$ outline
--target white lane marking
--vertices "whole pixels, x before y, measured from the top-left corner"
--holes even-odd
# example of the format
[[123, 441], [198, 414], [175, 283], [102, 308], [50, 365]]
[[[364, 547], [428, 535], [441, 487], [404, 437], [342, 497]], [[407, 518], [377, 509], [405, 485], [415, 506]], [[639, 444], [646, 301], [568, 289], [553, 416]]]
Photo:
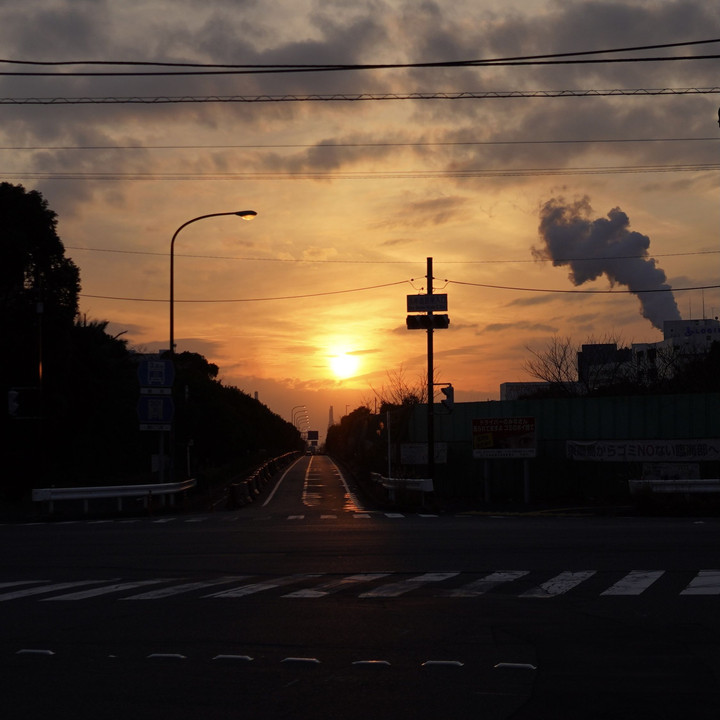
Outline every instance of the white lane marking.
[[201, 581], [185, 583], [178, 585], [159, 589], [123, 598], [123, 600], [155, 600], [210, 587], [222, 584], [238, 582], [247, 579], [252, 576], [246, 576], [232, 576], [219, 578], [211, 581]]
[[435, 573], [427, 573], [400, 581], [383, 585], [373, 590], [361, 594], [359, 598], [386, 597], [396, 597], [416, 589], [427, 583], [434, 582], [440, 582], [460, 574], [459, 572], [437, 572]]
[[638, 595], [642, 593], [663, 575], [665, 571], [650, 571], [634, 570], [600, 594], [607, 596], [617, 596]]
[[391, 573], [362, 573], [328, 581], [313, 588], [300, 590], [285, 595], [282, 597], [305, 598], [318, 598], [361, 583], [365, 583], [388, 576]]
[[303, 515], [290, 515], [286, 518], [289, 520], [300, 520], [304, 519], [305, 516]]
[[108, 581], [99, 581], [85, 580], [80, 581], [57, 583], [33, 587], [6, 593], [0, 595], [0, 601], [4, 601], [48, 593], [78, 587], [85, 585], [95, 584]]
[[574, 572], [566, 571], [556, 576], [548, 581], [521, 594], [520, 597], [541, 598], [548, 598], [557, 596], [565, 593], [572, 589], [595, 574], [595, 571], [588, 571]]
[[400, 518], [405, 518], [404, 514], [398, 513], [385, 513], [386, 518], [393, 518], [391, 519]]
[[337, 515], [331, 514], [327, 514], [325, 515], [321, 515], [321, 519], [337, 519]]
[[351, 491], [347, 482], [340, 468], [331, 460], [330, 460], [338, 475], [352, 504], [351, 510], [364, 511], [365, 509], [359, 501], [356, 495]]
[[266, 507], [271, 501], [281, 484], [287, 475], [304, 456], [300, 456], [289, 466], [281, 476], [263, 504], [262, 503], [262, 507]]
[[504, 572], [494, 572], [480, 579], [474, 581], [456, 589], [440, 591], [441, 595], [447, 597], [475, 597], [483, 594], [491, 590], [501, 584], [511, 582], [530, 573], [527, 571], [506, 571]]
[[203, 596], [203, 597], [224, 598], [233, 598], [246, 596], [267, 590], [302, 581], [303, 580], [321, 577], [321, 574], [295, 574], [290, 576], [280, 577], [265, 581], [241, 586], [224, 591]]
[[316, 471], [312, 470], [313, 462], [316, 458], [312, 455], [306, 469], [304, 479], [303, 489], [301, 498], [303, 505], [310, 506], [317, 506], [322, 496], [320, 493], [310, 491], [311, 487], [316, 488], [321, 487], [314, 483], [312, 485], [309, 480], [313, 479], [317, 479], [318, 475]]
[[147, 580], [113, 584], [94, 589], [56, 596], [43, 599], [42, 602], [53, 601], [65, 601], [82, 600], [99, 596], [133, 589], [147, 585], [168, 582], [172, 582], [175, 578], [162, 578]]
[[701, 570], [691, 582], [680, 594], [683, 595], [716, 595], [720, 594], [720, 571], [716, 570]]
[[353, 517], [357, 519], [368, 519], [372, 516], [371, 515], [367, 513], [354, 513]]

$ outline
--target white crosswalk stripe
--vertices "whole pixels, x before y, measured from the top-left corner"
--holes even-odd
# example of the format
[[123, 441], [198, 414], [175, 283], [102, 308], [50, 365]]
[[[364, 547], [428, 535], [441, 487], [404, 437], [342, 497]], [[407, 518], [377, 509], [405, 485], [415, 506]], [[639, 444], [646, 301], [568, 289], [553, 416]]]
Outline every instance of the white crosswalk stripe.
[[85, 585], [96, 584], [102, 581], [83, 580], [85, 581], [77, 581], [34, 586], [33, 587], [6, 593], [0, 595], [0, 601], [16, 600], [20, 598], [60, 591]]
[[362, 573], [355, 575], [334, 579], [316, 586], [310, 589], [305, 589], [297, 591], [285, 595], [282, 597], [309, 598], [316, 598], [323, 597], [329, 594], [343, 590], [361, 583], [367, 583], [387, 576], [391, 573]]
[[155, 600], [204, 589], [218, 585], [239, 582], [251, 576], [231, 576], [214, 579], [216, 580], [190, 582], [150, 591], [123, 598], [125, 600]]
[[572, 572], [568, 571], [559, 574], [546, 582], [527, 591], [521, 594], [521, 597], [536, 598], [548, 598], [563, 594], [569, 591], [596, 573], [592, 571]]
[[442, 596], [453, 597], [475, 597], [492, 590], [502, 584], [511, 582], [521, 577], [528, 575], [530, 571], [509, 571], [505, 572], [494, 572], [485, 577], [456, 589], [446, 590], [441, 590], [439, 594]]
[[681, 592], [681, 595], [716, 595], [720, 594], [720, 571], [716, 570], [701, 570], [686, 589]]
[[65, 601], [82, 600], [109, 594], [117, 593], [152, 584], [158, 584], [164, 582], [169, 582], [173, 579], [165, 578], [167, 579], [153, 579], [149, 580], [119, 583], [109, 585], [84, 591], [56, 596], [44, 599], [44, 601]]
[[358, 598], [394, 598], [412, 593], [439, 598], [478, 598], [484, 595], [523, 598], [558, 598], [569, 593], [586, 598], [639, 597], [657, 584], [657, 591], [680, 596], [720, 596], [720, 570], [704, 570], [683, 572], [660, 570], [630, 570], [623, 574], [606, 571], [564, 571], [557, 574], [543, 573], [537, 570], [501, 570], [482, 574], [453, 571], [413, 574], [377, 570], [344, 575], [335, 573], [300, 573], [282, 576], [233, 575], [195, 578], [152, 578], [140, 580], [114, 578], [69, 580], [65, 581], [43, 579], [7, 580], [0, 582], [0, 602], [23, 601], [84, 601], [99, 598], [114, 600], [156, 601], [180, 596], [193, 599], [237, 599], [294, 585], [300, 586], [285, 592], [279, 597], [297, 599], [321, 599], [334, 594], [353, 595]]
[[319, 574], [297, 574], [289, 576], [280, 577], [265, 581], [242, 586], [217, 593], [204, 596], [204, 597], [227, 598], [233, 598], [242, 597], [290, 584], [299, 582], [306, 579], [316, 578], [322, 576]]
[[373, 590], [361, 594], [359, 597], [363, 598], [386, 597], [396, 597], [416, 589], [424, 584], [432, 582], [439, 582], [461, 574], [458, 572], [438, 572], [434, 573], [427, 573], [400, 581], [383, 585]]
[[629, 573], [619, 581], [600, 594], [606, 596], [640, 595], [663, 575], [665, 571], [642, 571], [636, 570]]

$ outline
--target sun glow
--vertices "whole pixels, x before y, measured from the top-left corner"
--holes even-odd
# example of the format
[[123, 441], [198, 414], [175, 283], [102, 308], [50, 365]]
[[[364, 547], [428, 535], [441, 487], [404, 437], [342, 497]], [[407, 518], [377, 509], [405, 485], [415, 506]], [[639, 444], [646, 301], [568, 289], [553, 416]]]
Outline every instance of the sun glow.
[[332, 371], [338, 379], [345, 379], [354, 376], [358, 371], [360, 364], [360, 359], [355, 355], [345, 352], [338, 352], [329, 356], [329, 364]]

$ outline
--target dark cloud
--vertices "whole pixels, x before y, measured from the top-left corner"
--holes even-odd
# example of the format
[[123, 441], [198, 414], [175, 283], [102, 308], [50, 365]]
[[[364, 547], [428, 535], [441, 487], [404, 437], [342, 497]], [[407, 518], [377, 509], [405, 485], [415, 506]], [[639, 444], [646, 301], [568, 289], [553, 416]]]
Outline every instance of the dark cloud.
[[[167, 15], [163, 3], [143, 2], [111, 3], [106, 0], [56, 0], [40, 7], [6, 4], [0, 35], [5, 58], [54, 60], [140, 60], [271, 65], [438, 61], [568, 52], [720, 36], [720, 16], [705, 0], [676, 0], [660, 3], [630, 2], [553, 3], [543, 11], [485, 13], [468, 3], [468, 12], [449, 12], [440, 2], [364, 2], [309, 3], [309, 12], [289, 17], [281, 28], [262, 2], [181, 1], [182, 12]], [[428, 170], [473, 171], [562, 168], [596, 163], [600, 151], [607, 165], [684, 164], [705, 160], [709, 143], [630, 142], [598, 144], [568, 141], [650, 139], [662, 137], [706, 137], [716, 131], [716, 101], [710, 96], [670, 97], [421, 101], [414, 103], [306, 103], [71, 106], [43, 107], [15, 106], [4, 108], [2, 135], [16, 145], [128, 144], [131, 136], [148, 143], [147, 132], [165, 138], [176, 128], [217, 129], [235, 127], [237, 134], [286, 128], [294, 121], [322, 122], [322, 139], [303, 134], [307, 147], [247, 153], [243, 167], [259, 172], [348, 172], [369, 160], [384, 172], [408, 167], [409, 158]], [[459, 68], [280, 74], [274, 75], [119, 78], [0, 78], [0, 97], [100, 97], [347, 94], [387, 92], [702, 87], [716, 85], [716, 67], [710, 62]], [[23, 154], [22, 165], [27, 172], [103, 171], [132, 172], [150, 164], [135, 152], [79, 155], [55, 151]], [[166, 171], [220, 169], [232, 166], [226, 154], [204, 155], [197, 159], [168, 155]], [[426, 210], [417, 218], [439, 225], [455, 211], [449, 203], [434, 213]], [[677, 54], [703, 53], [715, 45], [666, 51]], [[360, 133], [346, 127], [360, 117], [369, 119]], [[437, 143], [503, 142], [499, 144], [403, 145], [431, 141]], [[94, 195], [86, 189], [77, 201], [86, 201]]]
[[519, 331], [544, 332], [554, 333], [558, 332], [558, 327], [541, 323], [535, 323], [523, 321], [518, 322], [498, 323], [492, 323], [479, 330], [478, 334], [489, 332]]

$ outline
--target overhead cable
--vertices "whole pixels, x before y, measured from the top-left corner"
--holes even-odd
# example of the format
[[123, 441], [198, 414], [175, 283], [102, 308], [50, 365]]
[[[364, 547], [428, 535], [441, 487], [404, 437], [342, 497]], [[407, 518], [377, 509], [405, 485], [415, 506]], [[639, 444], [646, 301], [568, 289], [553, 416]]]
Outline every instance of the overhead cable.
[[299, 95], [290, 94], [274, 95], [266, 94], [262, 95], [158, 96], [93, 97], [0, 97], [0, 105], [72, 105], [105, 104], [148, 104], [152, 105], [206, 103], [228, 103], [345, 102], [416, 100], [467, 100], [490, 99], [543, 98], [644, 96], [667, 96], [720, 94], [720, 85], [710, 87], [611, 89], [599, 89], [582, 90], [572, 89], [550, 90], [508, 91], [417, 92], [397, 93], [346, 93]]
[[[0, 75], [11, 76], [67, 77], [110, 76], [139, 76], [259, 74], [353, 71], [388, 69], [401, 69], [529, 65], [649, 62], [658, 62], [709, 59], [717, 59], [720, 55], [658, 56], [641, 56], [616, 58], [598, 57], [621, 52], [632, 52], [693, 46], [720, 42], [720, 38], [679, 43], [650, 45], [608, 49], [500, 58], [448, 61], [404, 63], [345, 64], [341, 63], [317, 65], [311, 64], [281, 64], [269, 65], [247, 64], [211, 64], [140, 61], [29, 61], [0, 59], [0, 64], [33, 65], [58, 67], [76, 65], [95, 66], [170, 67], [174, 70], [142, 72], [124, 71], [108, 71], [96, 72], [90, 71], [52, 72], [30, 71], [12, 72], [0, 71]], [[179, 68], [193, 68], [188, 70]]]

